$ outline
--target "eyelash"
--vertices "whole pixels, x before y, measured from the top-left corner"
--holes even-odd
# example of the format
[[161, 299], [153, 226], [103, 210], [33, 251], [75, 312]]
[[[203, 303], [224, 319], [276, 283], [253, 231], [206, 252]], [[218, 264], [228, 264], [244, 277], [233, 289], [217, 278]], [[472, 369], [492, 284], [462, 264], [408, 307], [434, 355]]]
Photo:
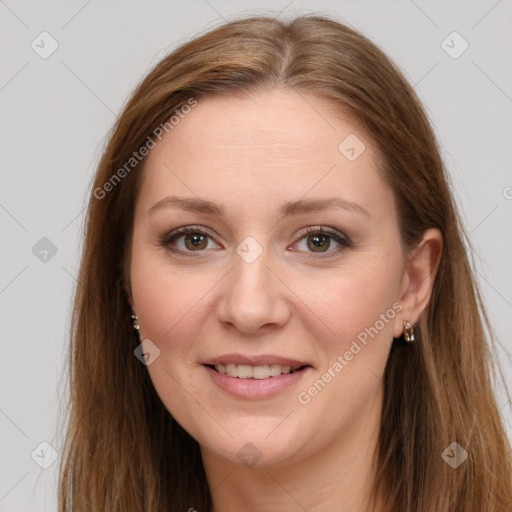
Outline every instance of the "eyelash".
[[[339, 244], [341, 248], [328, 251], [325, 253], [308, 253], [313, 255], [304, 257], [315, 259], [321, 259], [331, 257], [334, 253], [338, 253], [343, 248], [348, 248], [352, 246], [350, 239], [345, 235], [335, 229], [324, 226], [318, 226], [316, 227], [307, 227], [300, 231], [298, 241], [312, 234], [326, 236], [330, 238]], [[168, 246], [184, 235], [189, 234], [201, 234], [213, 238], [205, 229], [200, 226], [185, 226], [172, 231], [160, 239], [160, 245], [166, 247], [173, 252], [188, 257], [196, 257], [200, 254], [193, 254], [203, 252], [206, 250], [194, 251], [183, 251], [179, 249], [174, 249]]]

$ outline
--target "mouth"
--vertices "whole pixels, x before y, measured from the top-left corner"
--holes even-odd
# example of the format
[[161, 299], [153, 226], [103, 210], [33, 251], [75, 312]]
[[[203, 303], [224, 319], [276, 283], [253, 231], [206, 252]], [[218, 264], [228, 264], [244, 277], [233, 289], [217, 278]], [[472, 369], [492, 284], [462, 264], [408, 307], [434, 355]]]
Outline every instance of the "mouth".
[[228, 363], [229, 364], [208, 364], [204, 365], [219, 373], [231, 377], [241, 379], [253, 379], [262, 380], [281, 376], [279, 375], [297, 373], [302, 371], [311, 366], [309, 365], [296, 365], [296, 366], [276, 364], [253, 365]]
[[236, 353], [222, 355], [204, 360], [202, 365], [216, 387], [222, 390], [229, 395], [238, 399], [251, 400], [259, 400], [268, 399], [296, 386], [315, 368], [306, 361], [270, 354], [248, 355]]

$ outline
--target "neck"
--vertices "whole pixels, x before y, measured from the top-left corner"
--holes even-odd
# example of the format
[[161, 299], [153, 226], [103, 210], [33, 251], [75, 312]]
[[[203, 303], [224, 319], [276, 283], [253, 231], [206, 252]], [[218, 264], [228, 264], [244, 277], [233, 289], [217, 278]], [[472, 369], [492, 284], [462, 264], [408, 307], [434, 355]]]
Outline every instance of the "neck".
[[[340, 512], [368, 512], [370, 504], [370, 496], [375, 475], [375, 461], [380, 421], [380, 406], [382, 398], [380, 394], [375, 404], [367, 404], [366, 412], [361, 414], [358, 419], [336, 437], [334, 442], [326, 444], [322, 449], [293, 462], [286, 462], [261, 468], [245, 466], [223, 458], [202, 448], [203, 463], [211, 492], [213, 504], [212, 512], [233, 512], [241, 510], [245, 512], [275, 512], [285, 510], [306, 510], [310, 512], [333, 510]], [[375, 511], [383, 512], [378, 502]]]

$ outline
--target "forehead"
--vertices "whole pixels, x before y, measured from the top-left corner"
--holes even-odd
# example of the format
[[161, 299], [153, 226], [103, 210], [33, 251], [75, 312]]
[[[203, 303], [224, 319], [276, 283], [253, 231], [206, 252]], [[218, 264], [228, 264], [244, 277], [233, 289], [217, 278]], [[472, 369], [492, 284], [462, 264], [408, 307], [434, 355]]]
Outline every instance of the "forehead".
[[290, 90], [275, 90], [246, 97], [220, 95], [196, 100], [198, 105], [182, 118], [147, 157], [140, 193], [142, 201], [156, 201], [168, 192], [189, 196], [210, 197], [226, 202], [243, 197], [250, 202], [295, 200], [305, 195], [342, 195], [345, 200], [370, 202], [373, 194], [389, 204], [391, 192], [376, 171], [376, 152], [372, 142], [356, 122], [324, 99]]
[[247, 97], [231, 96], [225, 94], [199, 99], [196, 107], [183, 117], [166, 137], [166, 143], [159, 145], [175, 148], [182, 147], [194, 153], [218, 151], [235, 150], [231, 156], [241, 160], [250, 159], [255, 155], [280, 158], [291, 154], [304, 157], [309, 161], [337, 157], [339, 152], [338, 145], [346, 136], [352, 134], [367, 139], [361, 128], [346, 114], [321, 98], [291, 90], [276, 89]]

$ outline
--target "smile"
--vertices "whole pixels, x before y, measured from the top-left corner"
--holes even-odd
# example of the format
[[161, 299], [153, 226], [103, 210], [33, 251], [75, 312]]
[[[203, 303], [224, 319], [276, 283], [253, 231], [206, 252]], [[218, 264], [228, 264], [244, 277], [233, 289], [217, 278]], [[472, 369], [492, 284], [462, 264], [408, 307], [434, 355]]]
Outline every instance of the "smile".
[[207, 365], [216, 370], [218, 373], [241, 379], [247, 379], [251, 378], [261, 380], [279, 376], [283, 374], [290, 374], [301, 370], [305, 367], [303, 366], [292, 367], [288, 365], [272, 364], [259, 365], [255, 366], [244, 364], [235, 364], [231, 363], [227, 364]]
[[289, 389], [296, 389], [305, 385], [298, 383], [305, 379], [312, 379], [310, 374], [314, 369], [309, 365], [295, 366], [275, 364], [267, 364], [253, 365], [228, 363], [229, 364], [206, 364], [202, 365], [215, 387], [233, 397], [249, 400], [258, 400], [267, 399], [280, 394]]

